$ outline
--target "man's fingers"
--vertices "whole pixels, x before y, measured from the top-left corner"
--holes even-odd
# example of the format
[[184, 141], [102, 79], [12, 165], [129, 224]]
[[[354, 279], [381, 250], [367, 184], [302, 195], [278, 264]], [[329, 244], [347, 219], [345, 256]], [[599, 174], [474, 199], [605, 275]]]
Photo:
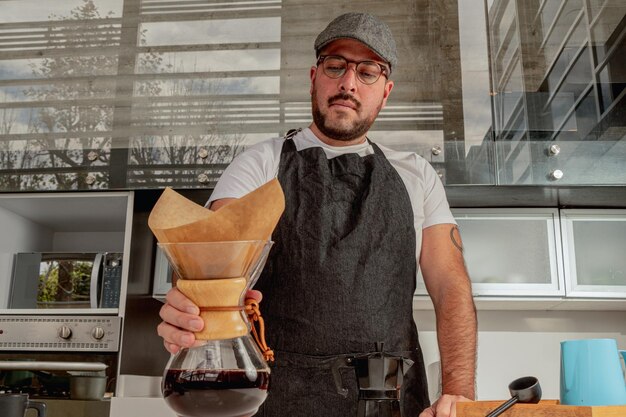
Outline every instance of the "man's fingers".
[[166, 294], [166, 302], [161, 308], [159, 314], [163, 321], [157, 327], [157, 334], [163, 338], [165, 349], [171, 353], [175, 353], [179, 351], [181, 347], [189, 347], [193, 346], [196, 340], [193, 332], [200, 331], [204, 326], [203, 320], [198, 316], [199, 312], [199, 308], [195, 305], [177, 289], [174, 288]]
[[197, 315], [185, 313], [175, 308], [167, 302], [161, 307], [159, 315], [164, 322], [171, 325], [187, 331], [194, 332], [200, 331], [204, 326], [203, 320]]
[[435, 413], [432, 407], [428, 407], [419, 414], [419, 417], [435, 417]]
[[454, 404], [454, 400], [455, 396], [449, 395], [444, 395], [437, 400], [435, 412], [436, 417], [456, 417], [456, 410]]
[[[164, 323], [159, 326], [159, 334], [164, 338], [166, 342], [175, 343], [179, 341], [169, 338], [174, 334], [180, 337], [185, 334], [193, 336], [190, 332], [200, 331], [204, 326], [204, 322], [199, 316], [199, 308], [177, 289], [175, 288], [167, 292], [165, 304], [161, 308], [159, 314]], [[180, 330], [186, 330], [186, 332], [180, 332]], [[174, 329], [177, 327], [181, 329]]]
[[165, 348], [169, 353], [174, 354], [178, 353], [179, 349], [180, 351], [180, 346], [176, 345], [177, 344], [172, 344], [165, 341], [163, 343]]
[[195, 315], [199, 315], [199, 308], [190, 300], [176, 288], [172, 288], [166, 295], [166, 304], [168, 304], [180, 311]]
[[249, 298], [251, 298], [255, 300], [259, 303], [261, 302], [262, 298], [262, 294], [260, 291], [256, 290], [248, 290], [246, 294], [246, 299]]
[[175, 345], [179, 347], [190, 347], [194, 345], [195, 339], [195, 335], [191, 332], [185, 331], [180, 329], [165, 322], [161, 322], [157, 327], [157, 332], [159, 336], [163, 338], [165, 344], [168, 351], [177, 350], [175, 346], [167, 346], [170, 345]]
[[422, 411], [419, 415], [419, 417], [456, 417], [456, 402], [464, 402], [473, 401], [463, 396], [456, 395], [445, 394], [432, 404], [432, 406]]

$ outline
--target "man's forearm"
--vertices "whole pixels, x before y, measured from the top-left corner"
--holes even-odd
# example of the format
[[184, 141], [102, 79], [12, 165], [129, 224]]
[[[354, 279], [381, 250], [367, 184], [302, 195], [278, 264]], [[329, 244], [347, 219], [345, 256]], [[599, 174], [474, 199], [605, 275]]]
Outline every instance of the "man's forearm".
[[441, 361], [443, 394], [460, 395], [471, 399], [475, 399], [475, 382], [477, 325], [476, 314], [471, 291], [471, 283], [464, 262], [462, 244], [457, 225], [452, 224], [440, 224], [424, 229], [420, 264], [427, 289], [434, 305], [437, 321], [437, 334]]
[[475, 381], [477, 338], [477, 327], [476, 312], [471, 293], [471, 288], [468, 279], [466, 285], [457, 285], [446, 290], [435, 307], [437, 319], [437, 335], [441, 360], [442, 384], [442, 394], [462, 395], [470, 399], [475, 399]]

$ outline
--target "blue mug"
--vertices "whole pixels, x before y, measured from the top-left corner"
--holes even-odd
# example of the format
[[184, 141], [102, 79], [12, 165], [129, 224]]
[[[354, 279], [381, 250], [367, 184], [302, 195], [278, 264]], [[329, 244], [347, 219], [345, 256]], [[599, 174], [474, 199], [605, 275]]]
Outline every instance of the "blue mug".
[[560, 395], [560, 403], [567, 405], [601, 406], [616, 405], [626, 405], [626, 384], [623, 373], [616, 341], [612, 339], [585, 339], [565, 341], [561, 342]]

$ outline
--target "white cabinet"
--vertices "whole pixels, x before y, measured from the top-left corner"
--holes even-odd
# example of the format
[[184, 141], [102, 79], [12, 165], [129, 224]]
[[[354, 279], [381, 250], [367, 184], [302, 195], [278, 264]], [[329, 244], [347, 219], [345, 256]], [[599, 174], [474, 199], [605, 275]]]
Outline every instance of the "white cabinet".
[[[605, 310], [626, 310], [626, 210], [523, 208], [500, 208], [496, 209], [452, 209], [463, 239], [465, 261], [472, 283], [472, 289], [478, 309], [504, 310], [509, 309], [574, 310], [600, 309]], [[420, 273], [417, 284], [415, 309], [432, 308]]]
[[510, 295], [521, 296], [558, 296], [564, 294], [563, 276], [561, 267], [560, 234], [557, 209], [466, 209], [452, 211], [459, 226], [463, 241], [466, 264], [473, 284], [473, 291], [476, 296]]
[[[454, 209], [453, 213], [458, 224], [463, 242], [466, 265], [472, 281], [473, 296], [563, 296], [565, 292], [560, 249], [561, 243], [557, 209]], [[426, 294], [421, 275], [417, 285], [421, 294]]]
[[561, 213], [561, 222], [564, 239], [563, 245], [566, 277], [566, 291], [568, 296], [577, 297], [626, 298], [626, 210], [603, 210], [563, 209]]

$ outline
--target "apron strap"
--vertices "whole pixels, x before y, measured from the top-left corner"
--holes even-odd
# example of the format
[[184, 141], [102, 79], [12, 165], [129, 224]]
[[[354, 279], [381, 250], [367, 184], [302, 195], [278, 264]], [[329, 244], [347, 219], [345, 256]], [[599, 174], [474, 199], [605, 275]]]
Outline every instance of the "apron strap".
[[292, 139], [295, 135], [301, 131], [302, 131], [302, 128], [299, 128], [295, 129], [291, 129], [285, 134], [284, 139], [287, 140]]

